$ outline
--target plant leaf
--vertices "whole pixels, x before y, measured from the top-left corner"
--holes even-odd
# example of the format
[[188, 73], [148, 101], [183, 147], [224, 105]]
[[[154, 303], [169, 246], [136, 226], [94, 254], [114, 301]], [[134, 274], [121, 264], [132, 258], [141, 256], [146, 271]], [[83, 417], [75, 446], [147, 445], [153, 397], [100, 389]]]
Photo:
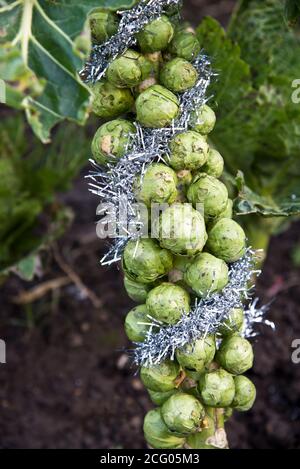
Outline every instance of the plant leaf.
[[205, 19], [197, 30], [197, 34], [206, 50], [214, 59], [215, 68], [221, 71], [219, 78], [211, 87], [218, 118], [216, 127], [210, 138], [212, 142], [224, 156], [227, 168], [234, 175], [239, 169], [243, 171], [246, 183], [238, 207], [239, 213], [260, 213], [266, 216], [294, 215], [300, 212], [299, 202], [300, 192], [299, 182], [300, 172], [300, 103], [293, 102], [292, 95], [295, 91], [292, 86], [299, 73], [299, 61], [300, 51], [299, 30], [290, 30], [285, 23], [283, 15], [283, 3], [276, 0], [267, 0], [263, 2], [256, 0], [242, 0], [233, 17], [227, 37], [221, 27], [212, 19]]
[[134, 0], [115, 0], [109, 1], [90, 0], [78, 2], [77, 0], [62, 0], [55, 2], [48, 0], [17, 0], [12, 2], [2, 1], [0, 9], [0, 44], [3, 50], [0, 56], [0, 77], [7, 82], [7, 105], [25, 110], [28, 121], [36, 135], [45, 143], [49, 142], [51, 128], [62, 120], [67, 119], [83, 124], [86, 120], [88, 114], [90, 102], [90, 94], [88, 89], [79, 79], [78, 72], [83, 66], [84, 58], [77, 45], [77, 38], [84, 33], [87, 16], [91, 10], [101, 7], [115, 10], [123, 8], [129, 8], [134, 4]]

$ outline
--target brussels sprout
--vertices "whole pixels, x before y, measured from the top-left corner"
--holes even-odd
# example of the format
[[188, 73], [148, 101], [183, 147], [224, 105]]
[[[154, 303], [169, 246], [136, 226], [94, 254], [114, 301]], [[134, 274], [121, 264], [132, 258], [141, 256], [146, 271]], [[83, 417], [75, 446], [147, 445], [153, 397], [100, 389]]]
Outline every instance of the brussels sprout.
[[160, 73], [160, 80], [161, 84], [170, 90], [177, 93], [182, 92], [194, 86], [196, 82], [198, 77], [198, 73], [194, 66], [186, 60], [179, 58], [175, 58], [165, 64], [162, 69]]
[[245, 254], [246, 246], [246, 236], [243, 229], [234, 221], [227, 218], [223, 218], [216, 222], [210, 230], [206, 248], [214, 255], [222, 259], [228, 263], [234, 262], [241, 258]]
[[176, 379], [178, 378], [180, 371], [179, 365], [175, 361], [167, 360], [158, 364], [146, 367], [145, 365], [141, 369], [140, 376], [143, 383], [147, 389], [158, 392], [165, 392], [170, 391], [175, 389], [176, 385]]
[[199, 212], [195, 210], [188, 204], [180, 204], [176, 203], [166, 209], [161, 215], [158, 222], [158, 235], [161, 246], [177, 254], [179, 254], [191, 256], [202, 251], [207, 239], [207, 235], [203, 216]]
[[226, 186], [220, 181], [214, 177], [213, 177], [201, 172], [196, 174], [190, 187], [187, 193], [187, 197], [190, 202], [195, 206], [198, 204], [203, 204], [204, 212], [205, 217], [216, 217], [226, 208], [228, 200], [228, 192]]
[[216, 360], [222, 368], [233, 374], [238, 375], [242, 374], [252, 367], [253, 363], [253, 351], [250, 342], [243, 338], [237, 335], [233, 335], [223, 340], [219, 349], [216, 355]]
[[139, 95], [136, 101], [136, 105], [137, 119], [143, 126], [153, 128], [162, 128], [171, 124], [172, 120], [177, 117], [179, 110], [179, 102], [176, 96], [169, 90], [159, 85], [155, 85], [150, 87], [145, 91]]
[[209, 147], [205, 138], [196, 132], [189, 131], [181, 133], [172, 138], [170, 145], [170, 158], [169, 165], [177, 171], [182, 170], [189, 170], [193, 171], [201, 167], [206, 162], [208, 155]]
[[210, 149], [208, 154], [207, 161], [203, 167], [202, 166], [202, 171], [211, 176], [218, 178], [222, 175], [224, 168], [224, 160], [220, 153], [216, 150], [214, 149]]
[[145, 417], [143, 429], [145, 438], [148, 443], [152, 448], [159, 449], [177, 449], [183, 446], [185, 441], [184, 437], [180, 437], [176, 436], [169, 431], [163, 420], [161, 416], [161, 412], [159, 408], [157, 408], [148, 412]]
[[195, 432], [199, 429], [202, 421], [205, 415], [205, 411], [202, 405], [194, 396], [184, 393], [176, 393], [171, 396], [163, 405], [161, 409], [161, 414], [163, 419], [170, 431], [185, 435]]
[[93, 139], [91, 148], [93, 156], [96, 162], [100, 164], [104, 164], [108, 162], [112, 162], [124, 155], [130, 142], [131, 136], [136, 133], [136, 128], [131, 122], [121, 119], [116, 119], [108, 122], [99, 127]]
[[144, 80], [150, 75], [152, 70], [152, 66], [151, 62], [147, 60], [144, 56], [133, 50], [129, 49], [113, 61], [109, 66], [107, 70], [107, 78], [114, 86], [122, 88], [128, 88], [136, 86]]
[[134, 240], [129, 241], [126, 246], [123, 255], [123, 267], [126, 274], [133, 280], [139, 282], [148, 284], [153, 282], [159, 278], [165, 276], [172, 268], [173, 260], [172, 255], [169, 251], [160, 248], [158, 244], [153, 239], [143, 239], [143, 238], [136, 241]]
[[190, 297], [187, 291], [186, 291], [180, 286], [165, 282], [149, 292], [146, 302], [149, 314], [159, 321], [168, 324], [174, 324], [179, 321], [183, 314], [188, 314], [190, 311]]
[[168, 49], [171, 54], [184, 59], [191, 62], [199, 55], [201, 48], [200, 44], [197, 38], [194, 33], [186, 31], [182, 31], [178, 32], [177, 31]]
[[125, 319], [125, 331], [128, 338], [133, 342], [144, 342], [146, 335], [149, 330], [151, 326], [149, 325], [151, 321], [148, 316], [148, 311], [146, 305], [139, 305], [131, 310], [127, 315]]
[[206, 135], [212, 131], [215, 125], [216, 121], [216, 117], [214, 112], [209, 106], [205, 105], [204, 104], [201, 108], [197, 109], [192, 113], [191, 122], [191, 128], [196, 131], [202, 134]]
[[174, 394], [178, 390], [174, 389], [173, 390], [165, 392], [158, 392], [150, 390], [148, 390], [149, 395], [152, 402], [157, 405], [160, 406]]
[[229, 279], [228, 274], [228, 268], [226, 263], [222, 260], [215, 257], [208, 253], [200, 253], [189, 266], [184, 275], [184, 280], [189, 287], [200, 297], [204, 297], [217, 291], [221, 291], [227, 284]]
[[99, 44], [104, 42], [108, 40], [112, 36], [117, 33], [119, 24], [118, 16], [114, 13], [106, 10], [97, 9], [90, 14], [88, 18], [90, 25], [92, 38], [94, 42]]
[[230, 199], [228, 199], [226, 207], [218, 216], [213, 219], [210, 225], [210, 229], [217, 221], [219, 221], [220, 219], [227, 218], [231, 219], [233, 215], [233, 201]]
[[174, 30], [172, 25], [167, 16], [164, 15], [159, 18], [146, 25], [144, 29], [140, 32], [137, 35], [138, 44], [143, 52], [154, 52], [161, 51], [167, 48], [169, 44], [172, 40], [174, 34]]
[[197, 340], [187, 345], [182, 349], [177, 349], [176, 353], [176, 357], [179, 363], [187, 372], [198, 373], [202, 373], [205, 369], [212, 361], [214, 357], [216, 349], [215, 340], [215, 336], [207, 336]]
[[234, 376], [235, 391], [235, 395], [232, 404], [233, 408], [238, 411], [246, 411], [250, 410], [253, 405], [256, 398], [256, 389], [254, 384], [247, 377], [243, 376]]
[[151, 207], [151, 203], [172, 203], [176, 200], [178, 192], [177, 189], [177, 183], [178, 183], [176, 174], [172, 169], [161, 163], [156, 163], [149, 166], [143, 176], [138, 176], [135, 181], [134, 185], [134, 189], [136, 197], [139, 202], [143, 202], [146, 206]]
[[133, 280], [129, 277], [125, 275], [124, 278], [124, 285], [127, 293], [130, 298], [134, 301], [138, 303], [145, 303], [147, 296], [149, 292], [152, 288], [152, 285], [137, 282]]
[[207, 406], [220, 408], [230, 406], [232, 402], [234, 397], [235, 391], [234, 381], [232, 375], [223, 369], [219, 369], [214, 371], [203, 374], [199, 380], [198, 388], [200, 392], [202, 402]]
[[243, 309], [239, 308], [232, 308], [229, 313], [227, 319], [223, 322], [218, 331], [223, 337], [229, 336], [233, 334], [235, 334], [241, 331], [243, 327], [244, 321], [244, 314]]
[[100, 117], [110, 119], [121, 115], [128, 112], [133, 108], [134, 104], [134, 100], [130, 90], [128, 89], [121, 89], [114, 86], [108, 82], [97, 82], [92, 86], [91, 90], [94, 96], [93, 103], [93, 112]]
[[163, 61], [162, 53], [160, 52], [154, 52], [152, 53], [147, 53], [144, 55], [147, 60], [152, 64], [152, 74], [157, 78], [158, 78], [161, 65], [162, 65]]

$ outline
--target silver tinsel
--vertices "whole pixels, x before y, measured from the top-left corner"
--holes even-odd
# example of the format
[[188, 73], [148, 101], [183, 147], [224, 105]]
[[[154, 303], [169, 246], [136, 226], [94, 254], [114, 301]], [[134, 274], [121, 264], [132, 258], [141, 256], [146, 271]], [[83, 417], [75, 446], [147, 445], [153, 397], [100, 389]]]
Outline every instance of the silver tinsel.
[[[177, 349], [194, 342], [195, 340], [210, 334], [215, 334], [224, 320], [228, 318], [228, 314], [232, 308], [244, 308], [243, 303], [250, 300], [250, 293], [249, 282], [253, 281], [253, 277], [258, 275], [260, 271], [255, 270], [255, 253], [249, 248], [243, 258], [231, 265], [229, 277], [229, 282], [222, 292], [209, 295], [205, 298], [196, 300], [195, 304], [189, 315], [183, 314], [181, 319], [177, 324], [169, 326], [164, 326], [149, 316], [149, 325], [151, 325], [145, 341], [141, 343], [135, 343], [136, 347], [133, 351], [134, 359], [135, 364], [139, 366], [156, 364], [167, 358], [174, 359], [175, 353]], [[243, 334], [246, 337], [252, 337], [256, 335], [254, 328], [254, 323], [264, 323], [274, 328], [274, 324], [264, 319], [268, 307], [257, 308], [257, 298], [249, 306], [245, 313], [245, 322]], [[154, 327], [156, 329], [154, 334], [153, 332]], [[161, 328], [158, 332], [156, 328]]]
[[128, 216], [125, 221], [119, 209], [116, 218], [118, 222], [118, 234], [115, 242], [101, 261], [102, 265], [110, 264], [120, 260], [124, 248], [128, 240], [136, 237], [136, 230], [133, 235], [127, 230], [130, 224], [135, 225], [136, 215], [133, 206], [137, 203], [132, 189], [134, 180], [137, 175], [143, 175], [148, 165], [155, 161], [163, 161], [169, 157], [169, 144], [174, 135], [188, 129], [193, 112], [207, 101], [206, 94], [213, 74], [209, 60], [206, 56], [201, 54], [193, 63], [199, 74], [199, 79], [193, 88], [178, 96], [180, 107], [179, 117], [173, 121], [170, 127], [159, 129], [149, 129], [142, 127], [137, 123], [135, 124], [137, 132], [132, 136], [127, 153], [115, 164], [109, 164], [104, 168], [99, 167], [92, 159], [91, 161], [95, 168], [88, 176], [92, 181], [90, 185], [90, 190], [99, 196], [103, 203], [113, 204], [118, 209], [120, 200], [126, 199], [128, 204], [127, 211]]
[[136, 6], [129, 10], [117, 12], [122, 16], [117, 33], [104, 43], [93, 47], [90, 59], [86, 64], [84, 69], [79, 73], [83, 81], [93, 83], [101, 79], [105, 74], [107, 67], [116, 57], [124, 52], [129, 48], [136, 44], [135, 35], [143, 29], [147, 24], [161, 16], [168, 8], [177, 7], [179, 12], [182, 0], [141, 0]]

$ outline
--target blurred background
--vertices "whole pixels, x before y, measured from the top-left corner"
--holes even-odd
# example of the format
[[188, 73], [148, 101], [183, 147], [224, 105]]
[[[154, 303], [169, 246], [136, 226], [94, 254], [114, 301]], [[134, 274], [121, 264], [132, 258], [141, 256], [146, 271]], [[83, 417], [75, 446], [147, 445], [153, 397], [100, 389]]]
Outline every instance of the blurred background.
[[[152, 405], [125, 352], [129, 344], [124, 334], [123, 323], [125, 315], [133, 305], [125, 293], [119, 267], [102, 268], [99, 261], [106, 249], [105, 243], [97, 238], [95, 229], [97, 198], [89, 193], [85, 176], [88, 171], [89, 144], [98, 122], [91, 118], [84, 129], [68, 124], [56, 130], [53, 145], [41, 146], [20, 114], [1, 105], [0, 116], [1, 122], [0, 145], [11, 158], [15, 166], [13, 170], [0, 161], [0, 197], [7, 186], [18, 192], [18, 176], [21, 172], [26, 189], [13, 205], [0, 214], [0, 223], [12, 223], [1, 240], [2, 261], [13, 255], [17, 259], [30, 250], [37, 253], [14, 265], [9, 276], [3, 272], [0, 287], [0, 338], [6, 341], [6, 364], [0, 364], [0, 448], [145, 448], [142, 427], [144, 415]], [[276, 330], [258, 326], [259, 335], [254, 341], [255, 365], [249, 376], [257, 386], [258, 395], [254, 409], [245, 414], [236, 413], [226, 426], [231, 448], [300, 448], [300, 365], [292, 362], [292, 341], [300, 337], [300, 222], [294, 222], [288, 229], [272, 239], [266, 262], [255, 292], [262, 303], [270, 303], [269, 319], [276, 323]], [[185, 0], [185, 18], [197, 25], [205, 15], [211, 15], [226, 25], [235, 3], [230, 0]], [[39, 220], [32, 230], [32, 217]]]

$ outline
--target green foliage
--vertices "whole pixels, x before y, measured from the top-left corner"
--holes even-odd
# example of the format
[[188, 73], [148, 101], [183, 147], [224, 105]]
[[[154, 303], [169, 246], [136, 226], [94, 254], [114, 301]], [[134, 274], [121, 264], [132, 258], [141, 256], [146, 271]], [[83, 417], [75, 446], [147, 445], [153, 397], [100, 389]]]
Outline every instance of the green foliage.
[[211, 87], [218, 115], [217, 125], [211, 136], [213, 142], [224, 157], [229, 172], [234, 175], [240, 170], [236, 179], [230, 178], [239, 193], [235, 206], [238, 214], [257, 213], [266, 216], [286, 217], [300, 213], [300, 190], [299, 186], [300, 168], [300, 104], [293, 101], [292, 96], [296, 86], [294, 80], [299, 79], [299, 63], [300, 49], [299, 30], [290, 30], [284, 19], [284, 4], [277, 0], [249, 0], [240, 2], [233, 17], [227, 34], [215, 20], [207, 17], [197, 29], [197, 37], [206, 51], [213, 59], [213, 65], [219, 75]]
[[49, 141], [51, 128], [62, 120], [67, 119], [83, 124], [86, 120], [89, 108], [90, 94], [88, 90], [79, 79], [78, 72], [82, 67], [83, 63], [89, 52], [90, 34], [86, 19], [89, 13], [97, 7], [104, 7], [113, 10], [131, 7], [135, 2], [131, 0], [89, 0], [82, 2], [74, 0], [62, 0], [58, 2], [47, 0], [19, 0], [12, 2], [3, 0], [0, 4], [0, 78], [5, 79], [7, 90], [7, 105], [25, 111], [28, 121], [36, 135], [45, 143]]
[[61, 234], [70, 219], [70, 212], [56, 203], [55, 192], [66, 190], [72, 180], [84, 163], [89, 150], [88, 143], [84, 130], [78, 129], [73, 123], [57, 129], [51, 145], [45, 146], [34, 137], [26, 126], [24, 120], [21, 115], [7, 117], [1, 122], [0, 139], [0, 177], [1, 181], [0, 198], [0, 272], [18, 264], [17, 268], [22, 277], [30, 279], [35, 269], [35, 262], [30, 255]]

